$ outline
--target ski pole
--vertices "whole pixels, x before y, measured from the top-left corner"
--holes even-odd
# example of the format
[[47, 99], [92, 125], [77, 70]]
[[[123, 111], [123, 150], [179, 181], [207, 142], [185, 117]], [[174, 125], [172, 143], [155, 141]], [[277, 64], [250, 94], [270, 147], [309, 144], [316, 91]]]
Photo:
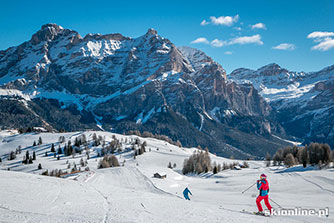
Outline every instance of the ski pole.
[[258, 182], [256, 182], [250, 186], [245, 190], [242, 192], [242, 194], [248, 190], [256, 184]]
[[269, 197], [270, 201], [271, 201], [277, 205], [281, 208], [283, 207], [281, 206], [276, 202], [272, 199], [270, 198]]

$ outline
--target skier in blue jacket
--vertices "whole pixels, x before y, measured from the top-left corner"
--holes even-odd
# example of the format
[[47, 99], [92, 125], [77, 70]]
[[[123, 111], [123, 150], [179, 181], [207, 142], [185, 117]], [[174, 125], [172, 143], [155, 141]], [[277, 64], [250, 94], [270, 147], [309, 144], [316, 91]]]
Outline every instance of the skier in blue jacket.
[[189, 187], [186, 187], [183, 192], [184, 197], [186, 200], [190, 200], [189, 195], [188, 194], [192, 195], [192, 194], [188, 188]]

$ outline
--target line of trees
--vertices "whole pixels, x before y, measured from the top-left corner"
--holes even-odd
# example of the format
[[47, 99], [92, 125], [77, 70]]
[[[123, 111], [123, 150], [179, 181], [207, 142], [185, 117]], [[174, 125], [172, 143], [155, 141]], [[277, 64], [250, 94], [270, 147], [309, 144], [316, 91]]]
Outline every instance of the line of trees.
[[126, 133], [128, 135], [135, 135], [146, 138], [148, 137], [157, 139], [165, 141], [173, 145], [180, 147], [182, 147], [182, 145], [180, 141], [179, 140], [175, 141], [172, 140], [172, 139], [165, 135], [154, 134], [150, 132], [146, 131], [145, 130], [142, 134], [139, 130], [131, 130]]
[[[313, 165], [319, 165], [319, 167], [324, 165], [328, 165], [332, 161], [334, 161], [334, 153], [328, 144], [314, 143], [301, 147], [294, 146], [292, 147], [286, 147], [277, 151], [274, 155], [272, 159], [272, 163], [274, 166], [281, 165], [282, 163], [288, 167], [295, 166], [293, 165], [302, 164], [305, 168], [308, 164]], [[269, 166], [271, 162], [270, 161], [270, 156], [268, 153], [266, 156], [267, 166]]]
[[[209, 153], [208, 148], [207, 148], [203, 151], [199, 145], [199, 150], [198, 150], [187, 159], [184, 160], [184, 162], [182, 172], [183, 174], [192, 173], [196, 173], [198, 174], [211, 171], [215, 174], [216, 174], [223, 170], [231, 169], [232, 170], [236, 168], [234, 167], [245, 168], [249, 168], [249, 164], [245, 161], [241, 164], [238, 162], [229, 163], [223, 162], [223, 165], [219, 164], [218, 165], [215, 161], [211, 166], [211, 159]], [[171, 163], [169, 163], [170, 167]]]
[[48, 176], [56, 177], [60, 177], [65, 174], [69, 174], [68, 173], [67, 171], [60, 170], [62, 169], [55, 169], [50, 171], [48, 170], [43, 171], [41, 175]]
[[184, 163], [182, 171], [183, 174], [191, 173], [195, 173], [199, 174], [204, 172], [206, 173], [212, 169], [211, 163], [211, 159], [207, 147], [204, 152], [203, 150], [199, 152], [198, 150], [192, 154], [189, 158], [184, 160]]

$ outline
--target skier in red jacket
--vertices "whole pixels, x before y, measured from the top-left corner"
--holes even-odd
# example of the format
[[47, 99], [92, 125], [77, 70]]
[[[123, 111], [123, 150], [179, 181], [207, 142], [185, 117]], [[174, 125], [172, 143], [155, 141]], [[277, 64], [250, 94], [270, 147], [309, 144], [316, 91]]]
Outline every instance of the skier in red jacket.
[[263, 209], [261, 205], [261, 201], [264, 200], [266, 206], [271, 213], [272, 208], [269, 202], [269, 194], [268, 196], [269, 190], [269, 184], [266, 178], [268, 177], [264, 174], [261, 174], [260, 179], [261, 180], [257, 180], [257, 187], [260, 192], [258, 198], [257, 196], [256, 202], [258, 209], [257, 215], [258, 214], [264, 214], [263, 211]]

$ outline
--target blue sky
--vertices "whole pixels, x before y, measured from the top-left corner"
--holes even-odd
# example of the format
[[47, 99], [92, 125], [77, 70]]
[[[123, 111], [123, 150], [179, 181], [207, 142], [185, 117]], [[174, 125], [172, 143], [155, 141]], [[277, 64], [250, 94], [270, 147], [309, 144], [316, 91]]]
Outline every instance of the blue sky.
[[52, 22], [77, 31], [83, 36], [89, 33], [121, 33], [126, 36], [135, 37], [142, 35], [151, 27], [157, 30], [160, 35], [169, 39], [178, 46], [186, 45], [202, 50], [223, 66], [229, 72], [240, 67], [245, 67], [255, 69], [267, 64], [275, 62], [290, 70], [297, 71], [315, 71], [334, 64], [334, 3], [330, 0], [320, 0], [316, 1], [298, 0], [229, 1], [180, 1], [89, 1], [85, 0], [77, 1], [24, 1], [17, 0], [13, 1], [2, 1], [0, 15], [0, 51], [12, 46], [18, 45], [27, 40], [44, 24]]

